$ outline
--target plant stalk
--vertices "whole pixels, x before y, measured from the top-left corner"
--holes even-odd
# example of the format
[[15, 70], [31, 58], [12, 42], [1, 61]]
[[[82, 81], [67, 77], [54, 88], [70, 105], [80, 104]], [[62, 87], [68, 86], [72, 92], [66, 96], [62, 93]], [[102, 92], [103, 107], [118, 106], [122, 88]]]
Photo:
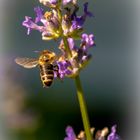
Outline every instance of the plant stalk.
[[81, 112], [83, 123], [86, 136], [86, 140], [92, 140], [92, 136], [90, 130], [90, 126], [87, 110], [86, 103], [84, 98], [83, 91], [81, 83], [80, 78], [79, 76], [76, 76], [75, 81], [77, 89], [77, 94], [79, 102]]

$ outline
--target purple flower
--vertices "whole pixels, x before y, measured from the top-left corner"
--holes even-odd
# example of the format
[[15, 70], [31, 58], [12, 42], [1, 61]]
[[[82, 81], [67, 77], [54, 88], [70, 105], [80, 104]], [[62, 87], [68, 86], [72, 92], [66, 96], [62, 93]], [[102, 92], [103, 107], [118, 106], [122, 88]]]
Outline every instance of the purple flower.
[[72, 74], [72, 71], [68, 68], [72, 66], [71, 65], [69, 61], [61, 60], [63, 61], [57, 61], [57, 64], [59, 68], [59, 71], [58, 71], [60, 78], [64, 78], [67, 74], [68, 75]]
[[78, 25], [76, 20], [73, 20], [72, 22], [72, 26], [70, 27], [74, 30], [83, 28], [79, 25], [79, 23]]
[[65, 140], [75, 140], [76, 138], [76, 136], [72, 127], [70, 126], [69, 125], [66, 129], [66, 134], [68, 136], [63, 139]]
[[94, 39], [94, 35], [92, 34], [89, 35], [84, 33], [85, 34], [82, 34], [81, 44], [83, 45], [81, 45], [84, 51], [87, 51], [87, 49], [95, 45]]
[[[57, 12], [56, 10], [53, 10], [49, 12], [45, 12], [44, 16], [43, 13], [43, 9], [39, 7], [35, 7], [37, 8], [34, 8], [35, 13], [36, 11], [36, 17], [34, 22], [31, 17], [26, 16], [25, 19], [22, 24], [24, 26], [28, 29], [27, 32], [28, 36], [31, 30], [37, 30], [41, 32], [42, 34], [42, 39], [45, 40], [49, 40], [58, 38], [61, 34], [59, 22]], [[40, 22], [39, 24], [43, 24], [38, 26], [38, 22]]]
[[[72, 127], [70, 126], [69, 125], [66, 129], [66, 135], [68, 136], [63, 139], [66, 140], [87, 140], [86, 137], [85, 133], [84, 131], [80, 131], [80, 133], [76, 136], [74, 131]], [[95, 128], [91, 128], [90, 130], [93, 137], [93, 139], [98, 140], [106, 140], [106, 135], [107, 137], [108, 131], [109, 131], [107, 127], [105, 127], [101, 130], [97, 130], [95, 134], [94, 135]], [[115, 124], [112, 128], [112, 131], [107, 138], [107, 140], [121, 140], [121, 139], [116, 133], [116, 126]]]
[[25, 16], [25, 19], [22, 24], [24, 26], [27, 28], [27, 34], [29, 35], [31, 30], [33, 29], [36, 30], [42, 31], [43, 27], [41, 26], [39, 26], [33, 22], [31, 17]]
[[121, 139], [116, 133], [116, 125], [114, 125], [113, 127], [112, 125], [111, 131], [112, 132], [108, 135], [107, 140], [121, 140]]
[[85, 66], [90, 59], [91, 59], [92, 55], [88, 53], [88, 49], [94, 45], [95, 44], [94, 41], [94, 35], [92, 34], [89, 35], [84, 33], [85, 34], [82, 34], [81, 44], [79, 49], [77, 51], [78, 56], [76, 57], [78, 57], [78, 61], [80, 65], [81, 69], [82, 67], [86, 67]]
[[22, 23], [22, 25], [26, 27], [27, 29], [27, 34], [29, 35], [32, 29], [35, 30], [37, 30], [41, 32], [45, 29], [43, 28], [45, 27], [37, 25], [38, 21], [39, 23], [43, 17], [43, 9], [38, 6], [39, 7], [35, 7], [34, 10], [36, 14], [36, 17], [34, 22], [31, 17], [25, 16], [25, 19]]
[[70, 14], [66, 15], [63, 17], [62, 24], [63, 34], [66, 36], [74, 38], [76, 37], [80, 38], [80, 35], [82, 31], [82, 27], [77, 24], [77, 21], [71, 19], [70, 15], [68, 15]]
[[[90, 11], [88, 11], [88, 2], [87, 2], [84, 4], [84, 14], [82, 16], [78, 16], [76, 14], [77, 11], [75, 13], [74, 12], [72, 16], [74, 18], [74, 21], [76, 21], [76, 23], [78, 27], [82, 27], [85, 21], [87, 16], [89, 17], [92, 17], [93, 16], [92, 13]], [[75, 24], [75, 23], [74, 23]], [[75, 26], [76, 26], [76, 25]]]
[[92, 13], [88, 11], [88, 5], [87, 1], [84, 5], [84, 9], [83, 7], [84, 14], [81, 16], [77, 16], [77, 13], [79, 8], [75, 3], [74, 5], [74, 1], [70, 0], [63, 0], [64, 3], [72, 3], [69, 8], [68, 6], [65, 10], [66, 10], [66, 14], [63, 17], [62, 23], [62, 27], [64, 35], [69, 37], [76, 38], [80, 38], [81, 34], [83, 30], [83, 25], [86, 19], [86, 17], [91, 17], [92, 15]]

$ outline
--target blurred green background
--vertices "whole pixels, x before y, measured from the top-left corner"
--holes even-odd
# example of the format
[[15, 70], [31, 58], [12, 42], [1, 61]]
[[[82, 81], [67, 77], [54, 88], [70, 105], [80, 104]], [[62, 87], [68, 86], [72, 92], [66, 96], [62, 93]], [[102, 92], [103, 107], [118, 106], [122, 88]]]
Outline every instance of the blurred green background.
[[[1, 50], [0, 57], [2, 65], [1, 70], [0, 68], [2, 82], [1, 95], [1, 132], [3, 137], [2, 140], [10, 139], [19, 140], [63, 140], [65, 136], [65, 129], [67, 125], [72, 125], [77, 135], [83, 128], [77, 97], [75, 85], [73, 80], [67, 78], [62, 81], [56, 80], [49, 89], [43, 88], [40, 80], [39, 71], [37, 68], [29, 70], [21, 67], [15, 64], [14, 60], [17, 56], [28, 57], [36, 57], [39, 55], [33, 51], [39, 51], [45, 49], [49, 49], [58, 52], [57, 47], [57, 42], [51, 41], [46, 42], [41, 40], [41, 36], [39, 32], [33, 30], [29, 36], [26, 35], [26, 28], [22, 26], [22, 21], [24, 20], [24, 16], [29, 15], [27, 16], [35, 17], [33, 9], [36, 6], [41, 5], [44, 9], [46, 8], [38, 3], [40, 2], [33, 0], [15, 0], [9, 1], [4, 0], [1, 5], [2, 9], [1, 18], [1, 30], [2, 34], [1, 39]], [[87, 33], [94, 33], [96, 38], [96, 47], [90, 50], [93, 55], [92, 59], [88, 66], [81, 72], [81, 79], [88, 108], [91, 125], [97, 129], [101, 129], [106, 126], [110, 128], [112, 125], [117, 124], [118, 128], [118, 134], [125, 140], [125, 139], [129, 140], [128, 134], [129, 134], [133, 125], [133, 115], [131, 114], [134, 104], [134, 86], [135, 73], [133, 70], [135, 51], [133, 47], [135, 40], [133, 36], [135, 31], [134, 30], [135, 5], [131, 1], [121, 0], [116, 1], [110, 0], [102, 1], [104, 0], [100, 0], [96, 1], [89, 1], [89, 8], [94, 14], [95, 18], [88, 18], [84, 27]], [[85, 1], [80, 1], [79, 3], [81, 7]]]

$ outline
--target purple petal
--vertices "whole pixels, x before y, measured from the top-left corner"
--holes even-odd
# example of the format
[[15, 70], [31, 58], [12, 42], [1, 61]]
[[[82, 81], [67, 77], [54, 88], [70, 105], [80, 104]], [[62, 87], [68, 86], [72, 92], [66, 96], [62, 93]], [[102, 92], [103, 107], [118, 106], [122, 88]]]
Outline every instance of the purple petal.
[[73, 72], [69, 69], [69, 65], [70, 67], [71, 65], [69, 61], [62, 60], [64, 61], [58, 61], [57, 64], [59, 68], [59, 72], [60, 78], [64, 78], [65, 75], [69, 75]]
[[74, 39], [72, 38], [68, 38], [68, 40], [69, 46], [71, 50], [76, 50], [78, 48], [75, 46]]
[[121, 140], [120, 137], [116, 134], [110, 134], [107, 138], [107, 140]]
[[113, 127], [112, 125], [111, 131], [112, 132], [108, 135], [107, 140], [121, 140], [120, 136], [116, 134], [116, 125], [114, 125]]
[[76, 16], [75, 20], [76, 22], [77, 23], [72, 22], [76, 25], [72, 25], [75, 27], [79, 27], [78, 26], [82, 27], [83, 23], [84, 25], [85, 19], [83, 16]]
[[34, 10], [36, 13], [35, 23], [37, 23], [42, 19], [43, 15], [43, 9], [38, 6], [39, 7], [35, 7]]
[[89, 11], [88, 10], [88, 3], [87, 1], [84, 5], [84, 12], [86, 16], [92, 17], [94, 15]]
[[76, 138], [76, 136], [72, 127], [70, 126], [69, 125], [66, 129], [66, 134], [68, 136], [63, 139], [65, 140], [75, 140]]
[[50, 0], [50, 3], [53, 4], [57, 4], [58, 0]]
[[65, 5], [71, 2], [73, 0], [63, 0], [63, 5]]
[[68, 69], [65, 70], [65, 75], [71, 75], [72, 73], [72, 71]]
[[31, 30], [33, 30], [31, 29], [37, 30], [41, 32], [43, 32], [45, 29], [41, 26], [39, 26], [33, 22], [31, 17], [25, 16], [25, 19], [22, 24], [24, 26], [27, 28], [27, 35], [29, 35]]
[[24, 26], [28, 29], [27, 32], [28, 36], [29, 35], [31, 30], [34, 25], [35, 27], [35, 23], [33, 22], [31, 17], [25, 16], [25, 19], [22, 24]]
[[82, 41], [81, 39], [82, 44], [83, 44], [88, 47], [90, 47], [94, 45], [95, 44], [94, 41], [94, 35], [92, 34], [89, 35], [84, 33], [83, 35], [82, 33]]
[[82, 26], [80, 26], [84, 23], [80, 22], [82, 21], [77, 18], [77, 20], [73, 20], [72, 23], [71, 29], [72, 28], [74, 30], [76, 30], [82, 28]]
[[81, 16], [76, 16], [76, 13], [73, 13], [72, 17], [73, 15], [74, 19], [73, 21], [76, 21], [77, 24], [80, 28], [84, 23], [85, 21], [87, 16], [90, 17], [92, 17], [93, 16], [91, 12], [88, 11], [88, 3], [87, 1], [84, 5], [84, 14]]

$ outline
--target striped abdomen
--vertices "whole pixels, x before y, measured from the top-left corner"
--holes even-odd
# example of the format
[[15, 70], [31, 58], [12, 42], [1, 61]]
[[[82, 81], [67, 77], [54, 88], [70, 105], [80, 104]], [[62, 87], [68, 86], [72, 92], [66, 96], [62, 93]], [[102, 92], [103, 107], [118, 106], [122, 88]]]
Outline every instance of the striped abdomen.
[[40, 65], [40, 74], [42, 82], [44, 87], [50, 87], [53, 81], [54, 77], [53, 65], [51, 64], [47, 64], [43, 65]]

